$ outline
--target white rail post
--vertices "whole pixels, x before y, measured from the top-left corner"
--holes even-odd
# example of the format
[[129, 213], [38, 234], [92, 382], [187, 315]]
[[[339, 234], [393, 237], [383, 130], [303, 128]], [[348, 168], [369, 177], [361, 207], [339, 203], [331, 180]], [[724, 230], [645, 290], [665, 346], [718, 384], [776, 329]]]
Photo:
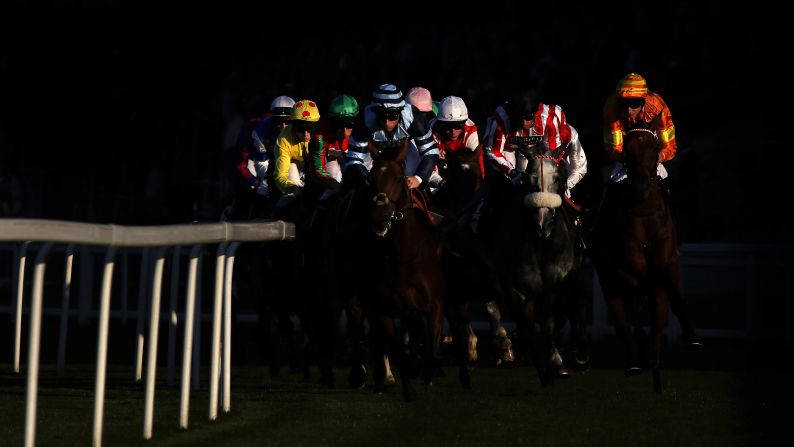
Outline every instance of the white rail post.
[[214, 291], [213, 314], [212, 338], [210, 358], [211, 362], [210, 381], [209, 412], [209, 419], [213, 421], [217, 419], [218, 407], [218, 398], [219, 378], [221, 317], [221, 313], [224, 277], [225, 254], [227, 243], [220, 243], [217, 249], [216, 256], [215, 286]]
[[149, 335], [145, 392], [145, 402], [143, 436], [146, 440], [151, 439], [152, 435], [153, 419], [153, 412], [157, 359], [158, 334], [160, 318], [160, 307], [163, 271], [166, 247], [160, 247], [157, 251], [152, 285], [150, 313]]
[[129, 272], [128, 251], [126, 250], [121, 254], [120, 265], [121, 282], [120, 293], [120, 307], [121, 321], [122, 325], [126, 326], [128, 317], [129, 307], [128, 301], [129, 291]]
[[195, 318], [196, 322], [194, 327], [193, 336], [193, 350], [194, 354], [192, 360], [192, 386], [193, 390], [200, 390], [200, 369], [201, 347], [202, 317], [202, 293], [203, 289], [201, 277], [203, 279], [203, 258], [202, 258], [204, 251], [203, 246], [198, 260], [197, 273], [197, 278], [199, 278], [196, 284], [195, 309]]
[[240, 244], [239, 242], [232, 242], [226, 252], [226, 268], [223, 310], [224, 323], [223, 328], [223, 383], [222, 394], [223, 412], [226, 413], [230, 412], [231, 402], [230, 386], [231, 374], [231, 333], [232, 315], [231, 311], [232, 305], [232, 285], [235, 254]]
[[144, 338], [144, 325], [146, 309], [147, 294], [149, 274], [149, 249], [145, 248], [142, 253], [140, 266], [139, 287], [136, 328], [136, 340], [135, 365], [134, 376], [135, 382], [140, 382], [142, 377], [143, 355], [145, 339]]
[[45, 260], [52, 246], [52, 243], [45, 243], [38, 252], [34, 267], [34, 279], [30, 313], [30, 330], [28, 352], [28, 363], [25, 432], [24, 446], [33, 447], [35, 443], [36, 417], [37, 411], [37, 393], [39, 362], [42, 305], [43, 297], [43, 286], [46, 264]]
[[191, 370], [191, 360], [193, 343], [193, 334], [197, 276], [199, 257], [202, 251], [202, 246], [196, 245], [191, 249], [190, 256], [187, 285], [187, 290], [185, 310], [185, 317], [183, 343], [183, 353], [181, 387], [180, 406], [179, 427], [182, 429], [188, 429], [188, 418]]
[[112, 281], [114, 266], [114, 259], [116, 251], [116, 247], [110, 246], [107, 250], [104, 263], [103, 279], [101, 292], [100, 309], [98, 325], [97, 356], [95, 395], [93, 445], [97, 447], [101, 446], [106, 375], [108, 332], [108, 327], [110, 308], [110, 299], [112, 287]]
[[62, 376], [64, 372], [66, 344], [68, 327], [68, 322], [70, 302], [70, 291], [72, 278], [73, 256], [74, 258], [75, 247], [73, 244], [69, 244], [66, 249], [65, 256], [65, 265], [63, 293], [60, 321], [60, 329], [56, 372], [58, 376]]
[[22, 244], [16, 264], [17, 265], [15, 305], [15, 317], [14, 348], [13, 369], [16, 374], [20, 371], [21, 341], [22, 311], [23, 307], [24, 287], [25, 275], [26, 255], [30, 242], [27, 241]]
[[169, 310], [169, 322], [167, 364], [168, 368], [167, 383], [169, 387], [174, 386], [174, 376], [176, 343], [178, 318], [178, 289], [180, 256], [181, 248], [178, 246], [174, 248], [172, 257], [171, 270], [170, 295]]

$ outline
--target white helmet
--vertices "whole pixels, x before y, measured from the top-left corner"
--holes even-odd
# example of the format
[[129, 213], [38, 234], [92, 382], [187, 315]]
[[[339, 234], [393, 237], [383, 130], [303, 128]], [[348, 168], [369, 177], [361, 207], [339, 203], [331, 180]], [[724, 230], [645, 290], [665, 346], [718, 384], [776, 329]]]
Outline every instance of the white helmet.
[[292, 111], [295, 101], [291, 98], [287, 96], [278, 96], [271, 102], [270, 109], [272, 116], [284, 117], [288, 118], [292, 116]]
[[438, 121], [453, 122], [464, 121], [468, 119], [468, 111], [464, 102], [461, 98], [454, 96], [449, 96], [442, 99], [439, 106], [437, 118]]

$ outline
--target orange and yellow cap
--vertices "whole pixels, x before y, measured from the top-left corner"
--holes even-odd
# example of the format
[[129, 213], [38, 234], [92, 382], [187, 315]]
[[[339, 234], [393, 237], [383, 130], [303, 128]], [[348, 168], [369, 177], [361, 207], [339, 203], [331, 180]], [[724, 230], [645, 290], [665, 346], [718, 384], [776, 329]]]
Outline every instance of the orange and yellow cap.
[[616, 90], [617, 95], [622, 98], [646, 98], [648, 94], [648, 89], [646, 81], [642, 76], [636, 73], [630, 73], [626, 75], [618, 82]]

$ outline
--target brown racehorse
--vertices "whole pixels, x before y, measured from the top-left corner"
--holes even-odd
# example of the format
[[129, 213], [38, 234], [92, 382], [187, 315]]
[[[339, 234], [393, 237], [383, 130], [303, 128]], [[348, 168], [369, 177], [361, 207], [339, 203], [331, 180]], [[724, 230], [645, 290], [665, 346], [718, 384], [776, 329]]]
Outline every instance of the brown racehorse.
[[[651, 367], [653, 374], [653, 389], [661, 393], [660, 354], [662, 342], [662, 331], [666, 327], [670, 301], [681, 302], [681, 283], [677, 247], [677, 238], [669, 204], [664, 195], [657, 172], [657, 159], [660, 146], [657, 135], [650, 129], [634, 128], [626, 134], [623, 149], [623, 162], [628, 179], [609, 187], [592, 236], [591, 257], [598, 274], [602, 289], [613, 317], [617, 333], [626, 345], [626, 375], [640, 373], [643, 367]], [[641, 325], [637, 324], [638, 317], [629, 311], [634, 308], [634, 300], [642, 294], [651, 298], [650, 312], [651, 332], [647, 339]]]
[[452, 221], [470, 204], [475, 193], [479, 190], [483, 177], [481, 164], [482, 160], [482, 145], [478, 145], [476, 149], [472, 151], [464, 149], [447, 154], [445, 159], [440, 160], [438, 164], [438, 170], [444, 181], [433, 196], [430, 204], [431, 208], [445, 216], [445, 218], [450, 217]]
[[411, 342], [418, 346], [425, 364], [421, 376], [429, 383], [437, 367], [437, 355], [443, 327], [443, 305], [446, 286], [441, 272], [438, 245], [434, 240], [427, 212], [416, 205], [413, 194], [405, 182], [404, 162], [407, 152], [407, 140], [397, 147], [377, 148], [371, 144], [370, 151], [374, 161], [369, 176], [370, 188], [369, 219], [371, 234], [375, 235], [366, 260], [356, 268], [370, 278], [368, 286], [361, 289], [362, 300], [370, 322], [372, 334], [372, 356], [376, 391], [385, 390], [385, 369], [382, 359], [385, 352], [397, 366], [404, 397], [408, 401], [414, 400], [417, 395], [410, 382], [403, 337], [398, 336], [395, 319], [399, 317], [402, 330], [409, 331]]

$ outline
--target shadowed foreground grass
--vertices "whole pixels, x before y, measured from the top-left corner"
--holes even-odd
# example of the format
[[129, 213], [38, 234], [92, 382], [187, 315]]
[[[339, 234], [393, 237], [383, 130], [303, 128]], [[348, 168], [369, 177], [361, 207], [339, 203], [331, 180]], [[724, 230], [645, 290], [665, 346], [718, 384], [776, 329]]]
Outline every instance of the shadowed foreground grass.
[[[649, 373], [627, 378], [616, 369], [597, 369], [541, 389], [534, 370], [523, 366], [510, 369], [480, 368], [474, 371], [473, 390], [465, 391], [458, 385], [456, 369], [445, 367], [446, 377], [437, 378], [431, 388], [414, 381], [420, 397], [416, 403], [403, 403], [398, 387], [392, 387], [387, 394], [375, 395], [369, 386], [362, 390], [351, 390], [344, 386], [345, 371], [336, 370], [338, 389], [324, 389], [298, 375], [269, 379], [264, 366], [238, 366], [233, 369], [232, 411], [209, 423], [207, 381], [199, 392], [191, 392], [190, 427], [186, 432], [178, 429], [179, 390], [165, 386], [165, 370], [158, 371], [155, 411], [154, 437], [150, 443], [142, 440], [144, 386], [132, 384], [130, 366], [109, 368], [103, 444], [108, 446], [131, 445], [259, 445], [282, 446], [354, 445], [398, 446], [431, 445], [655, 445], [668, 447], [683, 445], [793, 445], [794, 412], [785, 411], [792, 397], [792, 386], [783, 373], [762, 373], [672, 370], [663, 372], [664, 393], [653, 394]], [[64, 378], [58, 380], [51, 365], [41, 371], [37, 429], [37, 445], [91, 445], [93, 411], [93, 366], [68, 367]], [[12, 374], [10, 365], [4, 364], [0, 373], [0, 445], [22, 445], [24, 434], [25, 376]]]

